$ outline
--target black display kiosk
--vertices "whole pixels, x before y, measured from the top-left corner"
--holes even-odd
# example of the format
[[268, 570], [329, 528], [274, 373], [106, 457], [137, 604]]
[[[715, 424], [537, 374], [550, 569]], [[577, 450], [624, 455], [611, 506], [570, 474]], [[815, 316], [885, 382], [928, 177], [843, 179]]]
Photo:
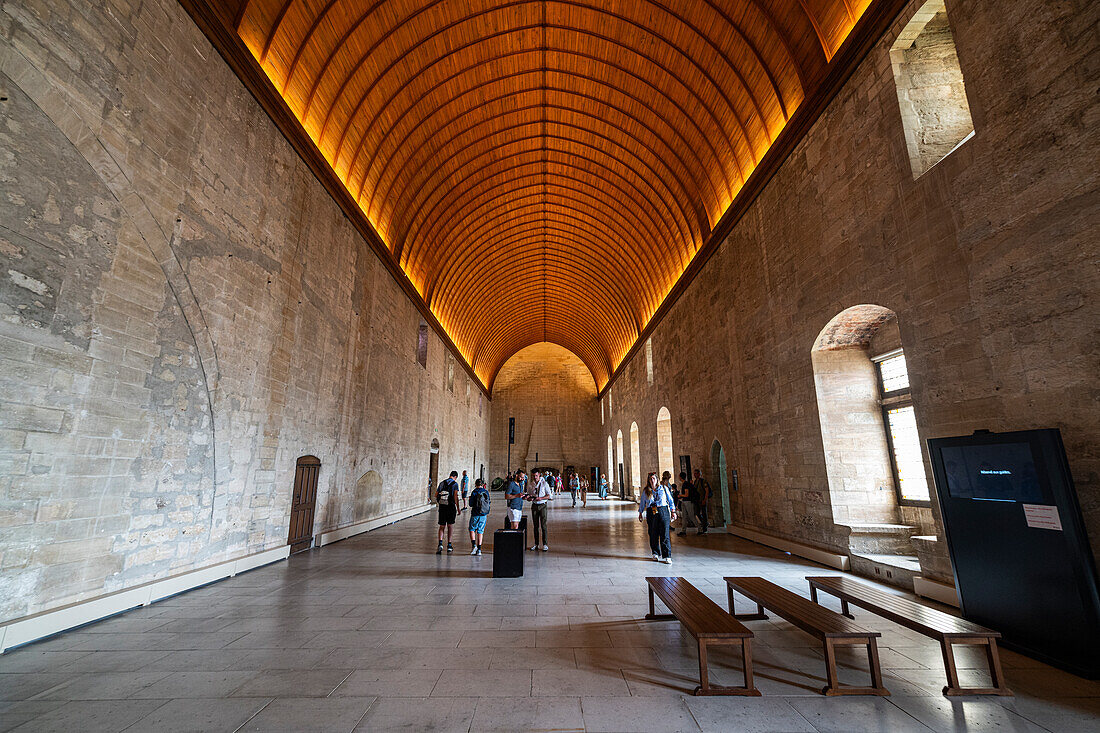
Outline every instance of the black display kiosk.
[[1002, 633], [1004, 646], [1091, 679], [1100, 678], [1100, 600], [1094, 563], [1059, 431], [1055, 428], [1004, 433], [978, 432], [970, 436], [929, 439], [928, 448], [963, 616]]

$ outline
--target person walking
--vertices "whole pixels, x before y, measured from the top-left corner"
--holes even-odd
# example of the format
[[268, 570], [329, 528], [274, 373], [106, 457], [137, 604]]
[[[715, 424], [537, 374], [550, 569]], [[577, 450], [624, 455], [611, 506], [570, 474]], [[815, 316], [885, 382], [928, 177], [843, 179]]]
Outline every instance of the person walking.
[[582, 502], [582, 507], [587, 507], [587, 497], [589, 489], [589, 482], [587, 477], [585, 477], [580, 479], [580, 490]]
[[482, 555], [481, 550], [485, 528], [490, 511], [491, 497], [486, 487], [484, 479], [478, 478], [475, 482], [475, 487], [469, 498], [470, 517], [469, 522], [469, 530], [472, 547], [470, 555]]
[[711, 488], [708, 481], [702, 476], [700, 469], [694, 469], [694, 483], [696, 491], [697, 511], [701, 524], [701, 528], [698, 534], [703, 535], [707, 534], [708, 530], [709, 516], [709, 504], [711, 496]]
[[508, 512], [508, 521], [511, 529], [519, 529], [522, 517], [526, 478], [525, 473], [522, 469], [518, 469], [505, 488], [505, 498], [507, 502]]
[[453, 552], [452, 540], [453, 530], [458, 511], [458, 498], [459, 488], [457, 480], [458, 475], [457, 471], [452, 471], [449, 477], [440, 483], [436, 491], [436, 499], [438, 507], [439, 542], [436, 554], [442, 554], [444, 533], [447, 538], [447, 553]]
[[688, 478], [686, 473], [682, 472], [678, 475], [681, 483], [679, 492], [681, 521], [681, 527], [676, 536], [685, 536], [689, 525], [696, 528], [698, 533], [699, 524], [696, 514], [696, 492], [695, 485]]
[[599, 481], [599, 485], [598, 490], [600, 499], [606, 500], [608, 495], [608, 491], [609, 487], [607, 479], [606, 474], [602, 474]]
[[462, 473], [460, 485], [461, 487], [462, 509], [467, 509], [467, 498], [469, 486], [469, 479], [465, 469]]
[[654, 559], [666, 564], [671, 564], [671, 552], [670, 529], [671, 523], [676, 517], [673, 498], [667, 486], [658, 482], [656, 473], [650, 472], [639, 503], [639, 522], [646, 521], [648, 525], [650, 545]]
[[542, 543], [541, 547], [542, 551], [548, 551], [547, 516], [547, 502], [554, 498], [554, 493], [547, 481], [540, 477], [540, 471], [533, 471], [533, 478], [535, 486], [531, 496], [531, 523], [533, 527], [534, 543], [530, 549], [534, 551], [539, 549], [540, 527], [541, 529]]
[[572, 507], [576, 508], [578, 494], [580, 490], [581, 486], [579, 477], [576, 473], [572, 473], [569, 478], [569, 489], [572, 500]]

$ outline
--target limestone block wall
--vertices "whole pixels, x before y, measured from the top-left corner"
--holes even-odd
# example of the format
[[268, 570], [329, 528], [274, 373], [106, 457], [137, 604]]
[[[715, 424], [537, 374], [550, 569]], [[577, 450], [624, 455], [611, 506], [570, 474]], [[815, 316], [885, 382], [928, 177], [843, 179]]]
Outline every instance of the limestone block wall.
[[285, 545], [295, 461], [305, 454], [321, 458], [315, 533], [426, 503], [430, 443], [439, 440], [441, 471], [470, 469], [487, 454], [488, 402], [460, 371], [448, 389], [443, 342], [431, 334], [426, 368], [416, 362], [418, 311], [175, 0], [126, 4], [48, 0], [38, 3], [0, 3], [0, 622], [205, 565]]
[[642, 474], [657, 466], [654, 421], [662, 404], [672, 411], [674, 450], [707, 464], [713, 440], [721, 441], [730, 468], [739, 471], [740, 490], [729, 499], [734, 522], [822, 547], [843, 550], [844, 538], [834, 527], [810, 354], [819, 332], [837, 313], [857, 304], [876, 304], [896, 312], [922, 439], [988, 430], [1060, 427], [1095, 551], [1100, 549], [1100, 419], [1098, 405], [1100, 260], [1098, 256], [1100, 113], [1095, 93], [1100, 5], [978, 0], [947, 4], [976, 135], [916, 181], [911, 173], [889, 48], [919, 4], [914, 2], [873, 50], [653, 334], [656, 379], [648, 386], [641, 349], [611, 388], [612, 419], [602, 438], [640, 422]]
[[502, 367], [493, 385], [489, 472], [487, 479], [505, 475], [507, 470], [509, 417], [516, 418], [516, 441], [511, 453], [513, 470], [518, 467], [532, 468], [538, 453], [539, 465], [560, 468], [571, 465], [587, 475], [588, 467], [606, 464], [606, 448], [600, 431], [596, 388], [592, 375], [581, 360], [563, 347], [548, 343], [540, 343], [521, 350]]

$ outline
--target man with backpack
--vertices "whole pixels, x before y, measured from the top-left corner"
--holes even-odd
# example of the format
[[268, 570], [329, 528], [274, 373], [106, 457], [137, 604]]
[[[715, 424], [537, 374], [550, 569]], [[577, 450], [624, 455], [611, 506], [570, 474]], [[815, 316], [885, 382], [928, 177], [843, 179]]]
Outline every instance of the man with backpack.
[[490, 512], [491, 498], [483, 479], [478, 478], [475, 482], [475, 487], [469, 497], [469, 506], [470, 510], [469, 529], [472, 548], [470, 555], [482, 555], [481, 547], [488, 516]]
[[453, 552], [453, 547], [451, 543], [454, 524], [458, 513], [458, 500], [459, 488], [457, 480], [458, 475], [457, 471], [452, 471], [449, 477], [440, 483], [436, 491], [436, 497], [438, 508], [439, 542], [436, 554], [443, 554], [443, 538], [446, 529], [447, 543], [447, 553]]

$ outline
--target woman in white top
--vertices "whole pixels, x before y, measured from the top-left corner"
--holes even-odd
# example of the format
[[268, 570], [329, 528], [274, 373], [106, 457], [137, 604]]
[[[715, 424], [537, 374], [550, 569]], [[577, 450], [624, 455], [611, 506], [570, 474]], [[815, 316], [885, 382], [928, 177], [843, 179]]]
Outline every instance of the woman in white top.
[[671, 564], [671, 552], [670, 529], [672, 521], [676, 518], [675, 506], [671, 492], [667, 486], [658, 482], [656, 473], [650, 472], [648, 476], [639, 507], [639, 521], [646, 521], [648, 525], [650, 544], [654, 559], [666, 564]]

